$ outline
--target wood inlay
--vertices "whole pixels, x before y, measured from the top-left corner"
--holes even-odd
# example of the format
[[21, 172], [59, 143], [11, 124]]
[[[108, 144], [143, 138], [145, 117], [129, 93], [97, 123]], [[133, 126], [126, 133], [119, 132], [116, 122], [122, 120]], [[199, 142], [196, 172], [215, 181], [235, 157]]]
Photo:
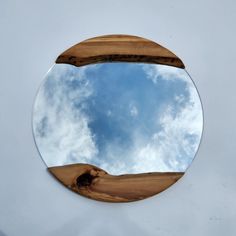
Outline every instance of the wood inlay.
[[183, 63], [177, 56], [167, 49], [158, 44], [154, 42], [140, 37], [128, 35], [107, 35], [88, 39], [73, 46], [64, 52], [56, 59], [56, 63], [61, 63], [70, 64], [76, 66], [80, 66], [97, 63], [108, 62], [131, 62], [150, 63], [168, 65], [180, 68], [184, 68], [185, 67]]
[[87, 197], [97, 200], [103, 201], [114, 202], [127, 202], [139, 200], [152, 196], [164, 190], [176, 182], [180, 178], [183, 176], [184, 172], [157, 172], [137, 174], [128, 174], [115, 176], [109, 174], [105, 171], [95, 166], [87, 164], [71, 164], [73, 165], [68, 165], [48, 168], [49, 171], [61, 182], [67, 187], [75, 192]]

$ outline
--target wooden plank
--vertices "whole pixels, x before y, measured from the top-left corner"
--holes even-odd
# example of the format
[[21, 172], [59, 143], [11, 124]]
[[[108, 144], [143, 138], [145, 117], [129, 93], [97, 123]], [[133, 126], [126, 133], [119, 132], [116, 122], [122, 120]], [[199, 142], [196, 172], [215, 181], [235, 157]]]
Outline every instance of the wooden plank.
[[127, 174], [123, 175], [115, 176], [109, 174], [105, 171], [95, 166], [87, 164], [74, 164], [70, 165], [52, 167], [47, 169], [61, 182], [67, 187], [75, 192], [87, 197], [97, 200], [103, 201], [114, 202], [127, 202], [139, 200], [152, 196], [164, 190], [176, 182], [180, 178], [183, 176], [184, 172], [170, 172], [166, 173], [158, 172], [147, 173], [137, 174]]
[[167, 49], [158, 44], [154, 42], [140, 37], [128, 35], [107, 35], [93, 38], [84, 41], [73, 46], [64, 52], [56, 59], [56, 63], [61, 63], [70, 64], [76, 66], [81, 66], [95, 63], [110, 62], [131, 62], [150, 63], [168, 65], [180, 68], [184, 68], [185, 67], [182, 61], [174, 54]]

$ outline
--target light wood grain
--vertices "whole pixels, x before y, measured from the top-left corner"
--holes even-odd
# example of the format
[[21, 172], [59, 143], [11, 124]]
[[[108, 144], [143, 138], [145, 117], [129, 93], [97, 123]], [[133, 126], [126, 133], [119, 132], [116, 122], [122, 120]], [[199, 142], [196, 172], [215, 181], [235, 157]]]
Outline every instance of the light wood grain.
[[152, 63], [159, 64], [168, 65], [180, 68], [184, 68], [185, 67], [182, 61], [174, 54], [167, 49], [154, 42], [140, 37], [128, 35], [107, 35], [93, 38], [84, 41], [73, 46], [64, 52], [56, 59], [56, 63], [61, 63], [70, 64], [76, 66], [80, 66], [97, 63], [106, 62], [131, 62]]
[[158, 172], [147, 173], [137, 174], [128, 174], [116, 176], [108, 174], [107, 172], [95, 166], [87, 164], [74, 164], [72, 165], [68, 165], [48, 168], [49, 171], [61, 182], [67, 187], [75, 192], [87, 197], [97, 200], [103, 201], [114, 202], [128, 202], [132, 201], [139, 200], [149, 197], [158, 193], [164, 190], [176, 182], [180, 178], [185, 174], [181, 172], [170, 172], [166, 173]]

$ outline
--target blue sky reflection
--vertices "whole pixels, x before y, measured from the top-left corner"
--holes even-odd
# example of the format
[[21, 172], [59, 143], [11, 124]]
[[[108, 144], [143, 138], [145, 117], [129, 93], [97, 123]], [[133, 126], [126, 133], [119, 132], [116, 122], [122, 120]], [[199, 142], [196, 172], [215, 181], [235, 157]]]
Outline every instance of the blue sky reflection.
[[198, 94], [191, 80], [185, 70], [162, 65], [135, 63], [105, 63], [80, 67], [75, 67], [71, 65], [57, 64], [50, 70], [36, 97], [33, 116], [33, 126], [36, 143], [41, 155], [48, 166], [54, 166], [77, 163], [87, 163], [95, 165], [113, 174], [137, 173], [159, 171], [163, 172], [170, 171], [185, 171], [193, 159], [199, 145], [202, 131], [203, 121], [202, 108]]

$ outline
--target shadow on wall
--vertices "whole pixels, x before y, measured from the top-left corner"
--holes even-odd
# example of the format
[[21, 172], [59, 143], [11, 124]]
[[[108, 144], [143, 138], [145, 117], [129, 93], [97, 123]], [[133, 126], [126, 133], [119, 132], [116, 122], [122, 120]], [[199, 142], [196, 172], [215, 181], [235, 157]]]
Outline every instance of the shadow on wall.
[[0, 236], [7, 236], [1, 229], [0, 231]]

